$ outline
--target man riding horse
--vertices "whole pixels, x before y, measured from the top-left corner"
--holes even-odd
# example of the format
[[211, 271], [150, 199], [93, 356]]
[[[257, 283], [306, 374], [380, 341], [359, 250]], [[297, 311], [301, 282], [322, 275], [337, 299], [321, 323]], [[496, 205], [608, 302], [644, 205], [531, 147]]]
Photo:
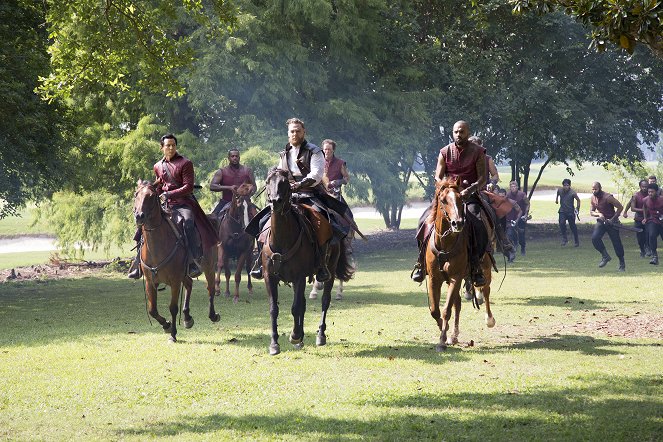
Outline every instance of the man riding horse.
[[[198, 277], [201, 273], [199, 261], [203, 254], [203, 244], [205, 249], [216, 246], [217, 240], [216, 233], [193, 194], [195, 177], [193, 163], [187, 158], [177, 153], [177, 138], [172, 134], [166, 134], [160, 138], [161, 149], [164, 157], [152, 167], [157, 178], [155, 184], [162, 203], [179, 216], [183, 221], [183, 228], [190, 259], [188, 271], [190, 277]], [[140, 258], [138, 255], [128, 277], [134, 279], [140, 278]], [[134, 238], [139, 245], [141, 238], [141, 229], [138, 229]]]
[[[485, 186], [487, 177], [485, 151], [483, 147], [469, 141], [470, 131], [469, 124], [464, 121], [459, 121], [454, 124], [453, 131], [454, 142], [442, 148], [439, 155], [435, 176], [437, 183], [447, 177], [458, 178], [465, 187], [461, 194], [464, 201], [466, 221], [468, 225], [471, 278], [474, 285], [479, 287], [485, 284], [486, 280], [481, 267], [481, 260], [489, 244], [488, 233], [484, 224], [485, 211], [482, 212], [482, 207], [487, 208], [488, 204], [482, 202], [480, 192]], [[423, 282], [425, 275], [424, 262], [426, 238], [431, 230], [429, 226], [433, 221], [430, 215], [422, 217], [417, 235], [420, 252], [411, 277], [416, 282]], [[430, 207], [425, 213], [429, 213]]]
[[[296, 118], [290, 118], [286, 123], [288, 130], [288, 143], [280, 154], [280, 160], [278, 168], [289, 172], [289, 178], [292, 191], [298, 194], [297, 202], [311, 208], [309, 213], [315, 220], [313, 226], [318, 242], [317, 264], [319, 269], [316, 275], [317, 282], [325, 282], [331, 278], [326, 262], [332, 232], [335, 237], [340, 240], [348, 234], [348, 228], [347, 223], [343, 223], [343, 218], [347, 218], [348, 207], [344, 202], [337, 200], [328, 194], [321, 182], [324, 174], [325, 158], [321, 148], [309, 142], [305, 139], [306, 132], [304, 122]], [[246, 228], [246, 232], [258, 237], [270, 217], [271, 207], [267, 206], [254, 217]], [[263, 271], [259, 257], [250, 273], [252, 277], [259, 279], [263, 277]], [[263, 247], [259, 239], [258, 246]]]
[[240, 153], [238, 149], [234, 148], [228, 151], [228, 166], [218, 169], [215, 174], [209, 186], [210, 190], [214, 192], [222, 192], [222, 196], [218, 203], [213, 211], [215, 215], [219, 216], [232, 200], [233, 195], [242, 184], [249, 184], [251, 188], [247, 196], [250, 197], [256, 192], [256, 186], [253, 171], [248, 167], [240, 164]]

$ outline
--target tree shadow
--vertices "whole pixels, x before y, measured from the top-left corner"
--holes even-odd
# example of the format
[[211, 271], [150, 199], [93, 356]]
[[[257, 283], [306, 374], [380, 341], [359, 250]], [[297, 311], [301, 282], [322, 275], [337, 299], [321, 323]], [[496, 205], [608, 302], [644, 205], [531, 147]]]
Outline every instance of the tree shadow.
[[501, 306], [512, 305], [530, 306], [543, 307], [552, 306], [570, 310], [572, 311], [597, 310], [605, 308], [607, 304], [594, 300], [568, 296], [534, 296], [530, 297], [513, 297], [499, 301]]
[[[324, 417], [311, 414], [308, 406], [289, 412], [253, 414], [244, 415], [221, 412], [199, 416], [189, 414], [118, 430], [116, 434], [119, 439], [131, 437], [146, 438], [181, 437], [186, 433], [205, 438], [229, 436], [245, 439], [253, 438], [315, 440], [400, 440], [415, 433], [420, 440], [480, 440], [490, 435], [497, 440], [541, 440], [544, 433], [547, 440], [657, 440], [661, 433], [660, 414], [661, 406], [656, 394], [661, 389], [661, 380], [659, 376], [619, 377], [607, 378], [597, 375], [574, 378], [573, 386], [561, 389], [529, 388], [526, 392], [508, 388], [497, 392], [469, 392], [433, 394], [425, 391], [425, 383], [416, 393], [401, 395], [360, 395], [354, 400], [358, 407], [376, 407], [386, 411], [346, 418]], [[315, 406], [315, 398], [311, 398], [309, 406]]]
[[[624, 351], [612, 350], [612, 348], [616, 348], [623, 347], [623, 343], [595, 337], [587, 335], [566, 335], [554, 334], [550, 336], [542, 336], [525, 342], [501, 344], [487, 348], [482, 348], [477, 351], [488, 354], [498, 351], [529, 350], [538, 350], [543, 349], [547, 350], [564, 351], [595, 356], [612, 356], [621, 354]], [[651, 344], [631, 342], [627, 345], [631, 347], [656, 347], [656, 344]]]

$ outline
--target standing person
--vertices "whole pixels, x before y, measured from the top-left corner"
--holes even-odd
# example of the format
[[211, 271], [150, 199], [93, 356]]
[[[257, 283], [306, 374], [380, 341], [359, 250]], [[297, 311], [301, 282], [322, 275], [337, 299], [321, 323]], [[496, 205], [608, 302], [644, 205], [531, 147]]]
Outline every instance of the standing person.
[[325, 139], [322, 143], [322, 148], [325, 160], [323, 178], [323, 182], [331, 195], [340, 200], [344, 200], [342, 196], [341, 187], [349, 183], [350, 179], [346, 163], [344, 160], [335, 156], [336, 144], [332, 139]]
[[[574, 246], [578, 248], [579, 242], [577, 228], [575, 223], [576, 217], [580, 210], [581, 202], [576, 192], [571, 187], [571, 180], [567, 178], [562, 181], [562, 188], [557, 190], [555, 203], [561, 205], [558, 211], [559, 217], [558, 221], [562, 240], [561, 245], [565, 247], [568, 242], [566, 225], [567, 221], [574, 238]], [[574, 208], [574, 199], [576, 203]]]
[[[164, 156], [161, 160], [154, 164], [153, 170], [157, 178], [155, 184], [160, 199], [171, 211], [176, 212], [183, 220], [184, 233], [189, 254], [189, 276], [194, 277], [201, 275], [199, 262], [203, 255], [203, 247], [208, 248], [216, 246], [217, 242], [217, 235], [193, 194], [195, 178], [193, 163], [187, 158], [177, 153], [177, 138], [172, 134], [166, 134], [160, 138], [161, 149]], [[134, 279], [140, 278], [140, 265], [136, 265], [127, 276]], [[138, 229], [134, 239], [140, 244], [142, 230]], [[140, 263], [140, 247], [138, 247], [138, 255], [135, 262]]]
[[214, 192], [222, 192], [222, 196], [213, 211], [214, 214], [219, 215], [232, 199], [233, 195], [242, 184], [251, 184], [251, 189], [248, 195], [249, 197], [256, 193], [256, 186], [253, 171], [248, 167], [240, 164], [240, 150], [235, 148], [228, 151], [228, 166], [221, 168], [215, 173], [209, 186], [210, 190]]
[[[526, 255], [526, 226], [529, 213], [530, 203], [525, 193], [519, 189], [519, 184], [515, 181], [511, 181], [509, 185], [510, 190], [507, 194], [507, 197], [515, 202], [520, 206], [521, 212], [520, 216], [515, 220], [516, 222], [515, 228], [512, 235], [516, 237], [510, 238], [515, 245], [520, 244], [521, 255]], [[514, 221], [508, 217], [509, 215], [513, 216], [511, 212], [506, 219], [509, 221]]]
[[[440, 150], [435, 176], [436, 183], [448, 177], [460, 179], [465, 188], [461, 193], [464, 201], [465, 213], [469, 235], [469, 259], [471, 279], [475, 286], [479, 287], [485, 285], [486, 281], [481, 266], [481, 260], [489, 244], [488, 234], [483, 222], [482, 204], [480, 200], [480, 191], [484, 189], [486, 182], [486, 162], [484, 150], [481, 146], [469, 141], [470, 131], [469, 124], [464, 121], [457, 121], [453, 127], [453, 142]], [[424, 256], [427, 248], [423, 246], [429, 230], [426, 226], [431, 224], [432, 220], [426, 218], [421, 224], [417, 233], [419, 248], [418, 260], [410, 277], [416, 282], [423, 282], [425, 275]]]
[[634, 226], [642, 230], [636, 234], [637, 240], [640, 250], [640, 256], [642, 257], [651, 256], [651, 251], [648, 242], [647, 234], [643, 225], [644, 215], [643, 210], [644, 200], [648, 195], [648, 181], [643, 179], [639, 183], [640, 190], [638, 192], [634, 193], [624, 210], [623, 215], [624, 218], [628, 218], [628, 210], [631, 209], [634, 213]]
[[601, 253], [602, 258], [598, 265], [601, 269], [612, 259], [608, 253], [602, 239], [605, 233], [608, 233], [616, 254], [619, 259], [619, 264], [618, 271], [625, 271], [624, 251], [620, 236], [619, 229], [614, 225], [619, 223], [619, 216], [623, 208], [622, 204], [611, 194], [604, 192], [599, 182], [592, 183], [592, 191], [590, 215], [598, 218], [592, 236], [592, 242], [596, 250]]
[[[348, 216], [349, 209], [343, 201], [336, 200], [327, 193], [322, 185], [322, 179], [324, 174], [325, 158], [321, 148], [309, 142], [305, 139], [306, 132], [304, 122], [297, 118], [292, 118], [286, 121], [288, 140], [284, 151], [280, 152], [279, 169], [289, 171], [291, 179], [290, 183], [292, 191], [304, 195], [299, 201], [314, 207], [315, 211], [323, 214], [317, 221], [323, 224], [319, 231], [330, 231], [340, 239], [347, 235], [349, 227], [336, 217], [335, 212], [341, 216]], [[330, 279], [331, 275], [327, 267], [326, 259], [329, 249], [330, 238], [323, 244], [319, 244], [320, 238], [318, 238], [317, 264], [318, 270], [316, 276], [317, 281], [324, 282]], [[246, 232], [257, 236], [269, 219], [271, 214], [270, 206], [267, 206], [253, 218], [245, 230]], [[263, 277], [260, 254], [250, 275], [258, 279]], [[259, 241], [258, 248], [262, 247]]]
[[657, 184], [653, 183], [647, 186], [648, 195], [644, 200], [643, 211], [644, 209], [644, 223], [649, 245], [651, 250], [651, 257], [650, 264], [658, 265], [657, 244], [658, 237], [663, 235], [663, 198], [659, 193], [659, 188]]

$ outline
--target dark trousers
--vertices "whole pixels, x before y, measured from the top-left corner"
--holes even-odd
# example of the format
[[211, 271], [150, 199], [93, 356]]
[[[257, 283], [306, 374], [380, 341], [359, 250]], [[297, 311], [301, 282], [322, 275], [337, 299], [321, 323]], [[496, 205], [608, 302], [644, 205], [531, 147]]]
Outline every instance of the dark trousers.
[[644, 225], [645, 227], [645, 231], [647, 238], [648, 242], [652, 255], [656, 254], [658, 237], [661, 236], [663, 239], [663, 225], [652, 222], [649, 222]]
[[488, 234], [485, 227], [482, 217], [486, 215], [482, 213], [481, 204], [470, 199], [466, 205], [466, 220], [471, 230], [470, 241], [470, 265], [473, 270], [480, 268], [479, 263], [487, 249], [489, 242]]
[[603, 254], [607, 252], [602, 238], [606, 232], [609, 236], [611, 241], [616, 255], [621, 260], [624, 256], [624, 250], [618, 229], [611, 226], [600, 223], [596, 223], [592, 236], [592, 243], [596, 250]]
[[640, 232], [636, 233], [637, 242], [641, 253], [643, 254], [646, 252], [646, 248], [649, 248], [648, 242], [648, 236], [645, 225], [642, 222], [642, 220], [634, 220], [634, 227], [638, 228], [643, 230]]
[[527, 222], [518, 217], [515, 226], [511, 225], [511, 221], [507, 221], [507, 235], [512, 244], [516, 249], [520, 244], [521, 251], [524, 251], [526, 246], [526, 228]]
[[188, 242], [188, 247], [191, 254], [194, 259], [198, 259], [203, 256], [202, 244], [194, 222], [194, 212], [187, 206], [181, 205], [177, 205], [172, 207], [173, 212], [177, 212], [180, 218], [182, 218], [184, 231]]
[[579, 243], [577, 228], [575, 223], [576, 219], [575, 217], [575, 213], [570, 213], [559, 212], [559, 219], [558, 219], [560, 231], [562, 238], [565, 242], [568, 240], [567, 235], [567, 229], [566, 224], [568, 221], [569, 228], [573, 235], [575, 244]]

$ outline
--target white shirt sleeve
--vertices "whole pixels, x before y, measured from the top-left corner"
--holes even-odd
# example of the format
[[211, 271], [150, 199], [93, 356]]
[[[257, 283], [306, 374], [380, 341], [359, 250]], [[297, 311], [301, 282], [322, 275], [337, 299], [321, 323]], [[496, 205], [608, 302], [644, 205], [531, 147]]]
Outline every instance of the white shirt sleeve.
[[310, 166], [312, 171], [305, 178], [312, 178], [316, 181], [314, 185], [316, 185], [323, 179], [325, 160], [324, 153], [321, 151], [313, 154], [311, 158], [311, 162]]

